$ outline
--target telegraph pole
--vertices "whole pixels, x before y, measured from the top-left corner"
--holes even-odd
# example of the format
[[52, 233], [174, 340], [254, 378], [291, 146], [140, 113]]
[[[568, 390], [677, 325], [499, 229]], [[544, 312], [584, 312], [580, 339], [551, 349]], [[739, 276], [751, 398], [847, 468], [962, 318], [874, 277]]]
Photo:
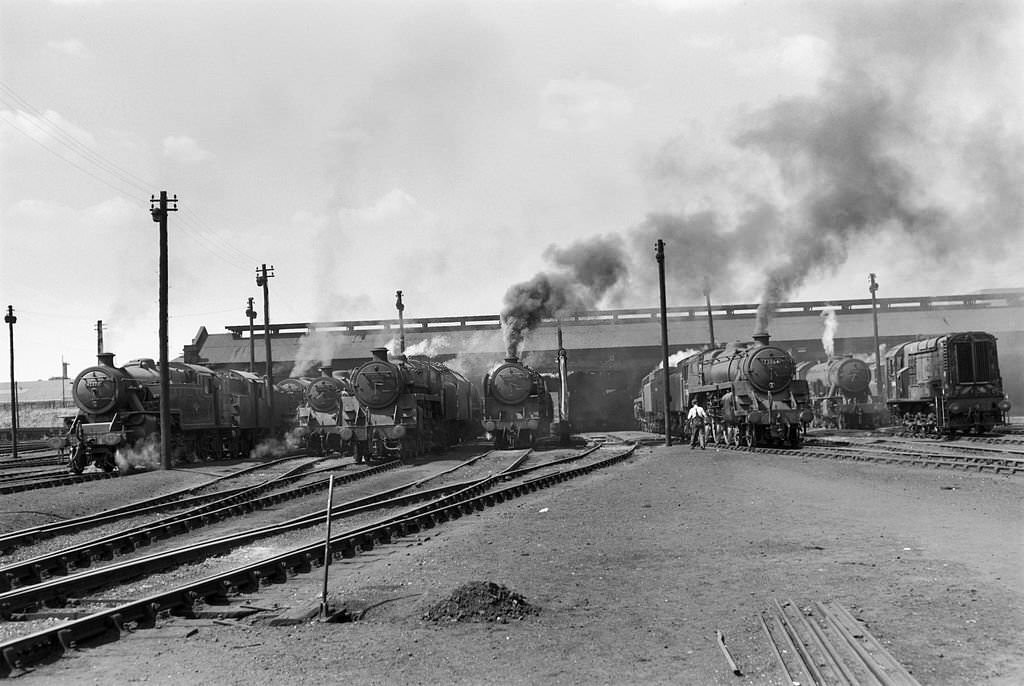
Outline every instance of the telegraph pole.
[[254, 297], [248, 297], [248, 306], [245, 313], [249, 321], [249, 364], [248, 371], [253, 374], [255, 369], [254, 336], [254, 320], [258, 313], [253, 309]]
[[177, 211], [177, 200], [176, 195], [169, 201], [166, 191], [161, 191], [159, 198], [151, 196], [151, 214], [154, 221], [160, 224], [159, 237], [160, 246], [159, 265], [159, 325], [160, 383], [161, 469], [171, 469], [171, 424], [168, 341], [168, 249], [167, 220], [169, 212]]
[[15, 367], [14, 336], [13, 329], [14, 325], [17, 321], [17, 317], [13, 314], [13, 306], [9, 305], [4, 321], [9, 325], [10, 352], [11, 409], [12, 459], [17, 459], [18, 455], [18, 420], [17, 387], [15, 379]]
[[872, 302], [872, 310], [874, 333], [874, 340], [875, 360], [876, 364], [875, 375], [876, 385], [882, 402], [885, 403], [887, 398], [887, 392], [886, 385], [883, 379], [878, 333], [877, 307], [876, 294], [878, 287], [875, 273], [869, 273], [869, 290], [871, 294]]
[[257, 270], [256, 284], [263, 288], [264, 312], [264, 334], [266, 365], [266, 395], [268, 411], [268, 420], [273, 427], [275, 422], [274, 415], [274, 403], [272, 362], [270, 330], [269, 305], [269, 279], [274, 277], [273, 266], [268, 267], [265, 263]]
[[404, 322], [403, 315], [405, 307], [402, 298], [402, 291], [398, 290], [396, 293], [396, 308], [398, 312], [400, 327], [400, 347], [399, 354], [404, 356], [405, 350], [405, 341]]
[[671, 402], [671, 396], [669, 378], [667, 316], [664, 259], [664, 242], [661, 238], [656, 243], [656, 258], [658, 263], [659, 273], [661, 329], [664, 377], [664, 412], [665, 446], [671, 446], [670, 406]]

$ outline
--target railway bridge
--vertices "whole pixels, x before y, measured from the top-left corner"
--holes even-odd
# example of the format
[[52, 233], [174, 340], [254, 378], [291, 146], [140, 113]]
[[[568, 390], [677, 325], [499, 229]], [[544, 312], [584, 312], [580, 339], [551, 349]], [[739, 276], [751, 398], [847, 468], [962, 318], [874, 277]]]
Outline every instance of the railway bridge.
[[[351, 369], [369, 358], [372, 348], [385, 347], [397, 352], [403, 331], [407, 355], [424, 354], [455, 367], [475, 381], [506, 354], [498, 314], [491, 315], [269, 324], [274, 379], [286, 377], [299, 368], [314, 376], [323, 364], [338, 370]], [[544, 321], [527, 336], [520, 359], [542, 372], [556, 372], [559, 325], [570, 371], [606, 371], [631, 393], [638, 390], [641, 378], [662, 360], [660, 308], [581, 311], [556, 320]], [[886, 298], [876, 300], [879, 344], [889, 347], [903, 341], [956, 331], [981, 330], [997, 335], [1003, 383], [1018, 415], [1024, 408], [1024, 288], [958, 295]], [[790, 351], [798, 361], [823, 359], [823, 337], [827, 311], [834, 312], [834, 349], [836, 354], [873, 355], [874, 328], [871, 299], [780, 303], [771, 318], [768, 329], [774, 343]], [[702, 306], [669, 307], [666, 315], [670, 353], [708, 347], [713, 332], [715, 343], [749, 339], [755, 327], [757, 304], [718, 305]], [[202, 326], [191, 344], [184, 347], [184, 360], [217, 368], [248, 369], [251, 354], [259, 374], [266, 370], [264, 327], [246, 324], [227, 326], [224, 333], [211, 333]]]

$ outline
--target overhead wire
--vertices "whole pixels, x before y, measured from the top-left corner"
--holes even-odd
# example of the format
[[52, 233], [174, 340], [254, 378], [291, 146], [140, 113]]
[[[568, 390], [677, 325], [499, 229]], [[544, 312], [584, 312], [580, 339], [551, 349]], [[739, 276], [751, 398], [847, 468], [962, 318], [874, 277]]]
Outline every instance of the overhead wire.
[[[82, 142], [72, 133], [20, 96], [8, 85], [0, 80], [0, 102], [10, 109], [12, 116], [2, 118], [8, 125], [66, 163], [113, 190], [120, 196], [136, 205], [146, 207], [136, 194], [126, 191], [125, 186], [152, 198], [152, 188], [157, 187], [137, 175], [104, 157]], [[182, 231], [192, 237], [204, 248], [228, 264], [247, 273], [259, 260], [222, 238], [192, 210], [183, 208], [178, 225]], [[42, 139], [19, 125], [19, 121], [29, 125], [43, 135]], [[108, 178], [103, 178], [78, 162], [86, 162]], [[64, 150], [56, 150], [45, 143], [48, 138]], [[61, 152], [70, 153], [81, 160], [70, 159]], [[122, 185], [112, 183], [111, 178]], [[249, 262], [243, 266], [242, 260]]]

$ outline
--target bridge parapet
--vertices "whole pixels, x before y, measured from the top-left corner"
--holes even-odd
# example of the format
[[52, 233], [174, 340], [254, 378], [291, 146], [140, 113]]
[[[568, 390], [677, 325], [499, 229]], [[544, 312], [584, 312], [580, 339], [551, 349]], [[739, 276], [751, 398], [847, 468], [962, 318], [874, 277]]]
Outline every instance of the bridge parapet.
[[[986, 293], [940, 296], [882, 298], [877, 300], [879, 313], [948, 310], [1008, 308], [1020, 308], [1024, 303], [1024, 289]], [[397, 319], [345, 320], [324, 322], [272, 323], [269, 328], [272, 336], [301, 336], [315, 333], [330, 333], [351, 334], [398, 331], [400, 323]], [[539, 326], [613, 324], [633, 324], [660, 320], [660, 307], [584, 311], [565, 314], [560, 320], [544, 319]], [[496, 315], [475, 315], [403, 319], [406, 332], [421, 333], [500, 329], [500, 317]], [[871, 299], [852, 299], [829, 301], [805, 301], [781, 303], [772, 311], [772, 318], [817, 314], [833, 308], [838, 314], [871, 312]], [[748, 319], [756, 316], [758, 304], [711, 305], [713, 320]], [[707, 306], [678, 306], [666, 308], [667, 321], [692, 320], [707, 321]], [[237, 338], [247, 337], [249, 325], [225, 326]], [[254, 334], [263, 335], [263, 324], [253, 324]]]

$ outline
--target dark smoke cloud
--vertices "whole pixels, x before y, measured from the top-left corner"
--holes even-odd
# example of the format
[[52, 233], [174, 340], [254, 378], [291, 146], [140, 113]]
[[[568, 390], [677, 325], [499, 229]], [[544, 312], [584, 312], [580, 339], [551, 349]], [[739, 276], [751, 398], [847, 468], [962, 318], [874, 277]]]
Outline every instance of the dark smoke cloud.
[[916, 202], [920, 180], [890, 152], [893, 141], [910, 135], [904, 110], [860, 69], [852, 69], [826, 84], [819, 98], [784, 101], [760, 113], [751, 127], [736, 138], [736, 144], [764, 152], [776, 162], [793, 194], [801, 196], [792, 226], [773, 226], [788, 246], [779, 263], [768, 268], [755, 331], [766, 330], [771, 308], [799, 287], [812, 271], [843, 264], [852, 243], [888, 226], [897, 227], [912, 235], [930, 233], [928, 240], [946, 243], [953, 228], [948, 213], [939, 205]]
[[[734, 123], [730, 143], [705, 158], [702, 147], [681, 139], [668, 142], [648, 167], [653, 182], [678, 188], [680, 197], [699, 210], [653, 213], [623, 233], [619, 244], [607, 238], [588, 244], [585, 259], [581, 243], [569, 249], [549, 248], [546, 256], [557, 268], [509, 290], [505, 309], [518, 328], [509, 350], [521, 343], [521, 333], [561, 310], [587, 308], [628, 281], [631, 306], [657, 305], [657, 270], [653, 257], [654, 240], [666, 240], [666, 282], [673, 299], [701, 297], [706, 283], [717, 301], [749, 295], [733, 290], [752, 274], [760, 275], [760, 304], [754, 332], [767, 330], [772, 310], [814, 276], [828, 275], [882, 234], [897, 241], [907, 255], [920, 256], [923, 270], [934, 264], [961, 271], [971, 256], [1006, 258], [1003, 240], [1014, 238], [1024, 224], [1024, 137], [1021, 130], [1022, 90], [1015, 78], [1013, 27], [1021, 25], [1019, 3], [905, 0], [901, 2], [824, 4], [814, 8], [830, 24], [834, 57], [815, 95], [783, 98], [767, 107], [744, 114]], [[591, 267], [576, 274], [579, 263]]]
[[543, 320], [594, 308], [601, 304], [616, 302], [619, 289], [623, 286], [628, 275], [627, 257], [620, 236], [610, 236], [574, 244], [565, 248], [550, 246], [545, 253], [545, 258], [555, 266], [554, 271], [537, 273], [532, 279], [512, 286], [505, 294], [501, 317], [502, 329], [508, 357], [517, 357], [526, 334]]

